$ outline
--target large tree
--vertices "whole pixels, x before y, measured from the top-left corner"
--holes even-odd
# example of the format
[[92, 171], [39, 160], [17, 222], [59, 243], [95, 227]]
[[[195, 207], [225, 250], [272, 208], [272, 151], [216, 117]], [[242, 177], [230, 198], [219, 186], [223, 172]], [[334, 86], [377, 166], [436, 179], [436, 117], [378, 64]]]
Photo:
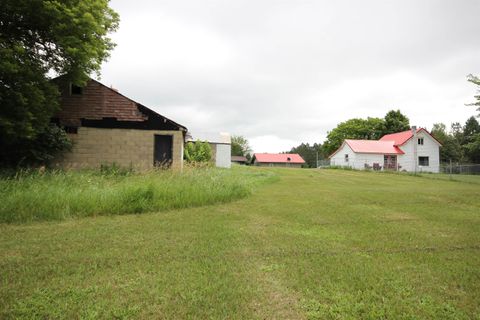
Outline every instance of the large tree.
[[479, 123], [474, 116], [473, 116], [468, 119], [467, 120], [463, 128], [463, 137], [465, 141], [465, 142], [469, 142], [469, 140], [471, 140], [473, 136], [479, 133], [480, 133], [480, 125]]
[[398, 110], [391, 110], [386, 114], [384, 118], [370, 118], [364, 119], [356, 118], [348, 120], [337, 125], [338, 126], [328, 133], [327, 138], [323, 145], [324, 153], [330, 154], [340, 147], [342, 143], [345, 139], [356, 139], [377, 140], [386, 134], [404, 131], [409, 129], [409, 119]]
[[441, 123], [435, 123], [431, 131], [432, 136], [436, 138], [442, 145], [440, 149], [440, 160], [443, 162], [453, 161], [457, 162], [463, 160], [463, 154], [462, 147], [460, 143], [456, 138], [454, 134], [450, 134], [447, 132], [445, 124]]
[[463, 129], [463, 146], [465, 155], [468, 161], [476, 163], [480, 163], [480, 125], [478, 121], [472, 116], [467, 120]]
[[323, 145], [324, 150], [326, 154], [330, 154], [340, 147], [345, 139], [360, 139], [375, 140], [380, 138], [383, 134], [385, 130], [385, 123], [383, 119], [379, 118], [370, 118], [366, 119], [354, 118], [338, 124], [337, 127], [328, 133], [327, 138]]
[[390, 110], [386, 115], [384, 119], [385, 121], [385, 129], [384, 134], [388, 134], [393, 133], [405, 131], [410, 129], [410, 125], [408, 117], [402, 114], [400, 110]]
[[245, 137], [241, 136], [239, 136], [234, 135], [231, 139], [231, 155], [234, 156], [244, 156], [248, 158], [246, 159], [250, 158], [251, 148], [248, 141]]
[[[51, 117], [58, 109], [58, 90], [48, 77], [53, 74], [65, 74], [70, 81], [78, 86], [84, 84], [89, 74], [99, 71], [102, 63], [108, 56], [114, 45], [108, 34], [118, 28], [118, 16], [108, 5], [109, 0], [3, 0], [0, 12], [0, 150], [36, 145], [33, 141], [46, 132]], [[1, 152], [2, 159], [8, 154]]]

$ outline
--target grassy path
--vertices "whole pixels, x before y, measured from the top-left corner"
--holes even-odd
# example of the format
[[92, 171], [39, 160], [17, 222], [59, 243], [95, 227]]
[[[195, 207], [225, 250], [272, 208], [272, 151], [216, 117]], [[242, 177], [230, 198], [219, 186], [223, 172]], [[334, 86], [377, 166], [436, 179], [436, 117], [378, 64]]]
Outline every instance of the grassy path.
[[480, 315], [480, 180], [471, 179], [468, 183], [407, 176], [331, 170], [279, 170], [280, 181], [259, 188], [253, 196], [232, 203], [152, 214], [101, 217], [23, 225], [0, 225], [0, 318], [95, 318], [302, 319], [375, 319], [379, 318], [432, 319], [472, 319]]

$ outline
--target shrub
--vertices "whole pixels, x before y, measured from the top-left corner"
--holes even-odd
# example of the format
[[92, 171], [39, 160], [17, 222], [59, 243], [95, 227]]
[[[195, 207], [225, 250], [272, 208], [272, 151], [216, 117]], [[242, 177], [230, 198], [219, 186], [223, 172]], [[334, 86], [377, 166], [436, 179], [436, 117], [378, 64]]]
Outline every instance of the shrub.
[[43, 165], [48, 165], [57, 156], [63, 152], [71, 149], [72, 145], [65, 131], [61, 128], [54, 124], [50, 124], [33, 139], [21, 139], [14, 141], [7, 141], [3, 139], [0, 139], [0, 165], [8, 167], [23, 167]]
[[190, 163], [196, 162], [200, 163], [204, 163], [209, 162], [212, 158], [212, 150], [209, 143], [205, 141], [200, 141], [198, 140], [194, 142], [188, 142], [185, 147], [185, 160]]

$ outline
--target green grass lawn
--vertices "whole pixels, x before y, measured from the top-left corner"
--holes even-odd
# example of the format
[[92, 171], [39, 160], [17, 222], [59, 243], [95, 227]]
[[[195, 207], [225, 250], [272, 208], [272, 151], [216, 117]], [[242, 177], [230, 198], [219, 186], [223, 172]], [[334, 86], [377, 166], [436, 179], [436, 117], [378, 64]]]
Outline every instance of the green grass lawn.
[[479, 319], [480, 312], [480, 177], [471, 178], [466, 182], [415, 176], [338, 170], [265, 169], [247, 168], [236, 174], [273, 171], [279, 176], [277, 180], [257, 187], [250, 196], [233, 202], [135, 215], [111, 215], [22, 224], [0, 224], [0, 318], [44, 319], [48, 318], [83, 319], [112, 318], [209, 319]]

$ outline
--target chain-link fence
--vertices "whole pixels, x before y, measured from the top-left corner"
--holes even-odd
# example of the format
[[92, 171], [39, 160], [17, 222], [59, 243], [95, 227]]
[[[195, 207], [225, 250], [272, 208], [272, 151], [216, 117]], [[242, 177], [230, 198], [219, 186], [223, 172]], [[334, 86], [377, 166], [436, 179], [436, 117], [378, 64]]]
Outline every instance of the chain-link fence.
[[465, 174], [480, 175], [480, 164], [474, 164], [456, 163], [450, 162], [448, 163], [442, 163], [440, 167], [440, 171], [441, 173], [452, 174]]
[[480, 164], [462, 163], [441, 163], [429, 161], [428, 165], [423, 165], [427, 163], [420, 163], [418, 162], [415, 164], [413, 160], [405, 159], [399, 159], [398, 162], [373, 161], [370, 159], [359, 159], [351, 160], [347, 163], [337, 164], [338, 163], [333, 163], [328, 159], [323, 160], [318, 160], [317, 164], [317, 168], [340, 167], [350, 169], [380, 171], [401, 171], [415, 172], [414, 168], [417, 164], [417, 173], [426, 172], [438, 172], [448, 174], [468, 174], [473, 175], [477, 174], [480, 175]]
[[320, 167], [341, 167], [359, 170], [386, 171], [413, 172], [440, 172], [440, 164], [438, 160], [431, 159], [428, 157], [420, 157], [416, 163], [413, 159], [403, 158], [398, 159], [395, 157], [368, 157], [362, 158], [351, 159], [346, 158], [334, 161], [330, 161], [329, 165], [326, 163], [319, 163]]

